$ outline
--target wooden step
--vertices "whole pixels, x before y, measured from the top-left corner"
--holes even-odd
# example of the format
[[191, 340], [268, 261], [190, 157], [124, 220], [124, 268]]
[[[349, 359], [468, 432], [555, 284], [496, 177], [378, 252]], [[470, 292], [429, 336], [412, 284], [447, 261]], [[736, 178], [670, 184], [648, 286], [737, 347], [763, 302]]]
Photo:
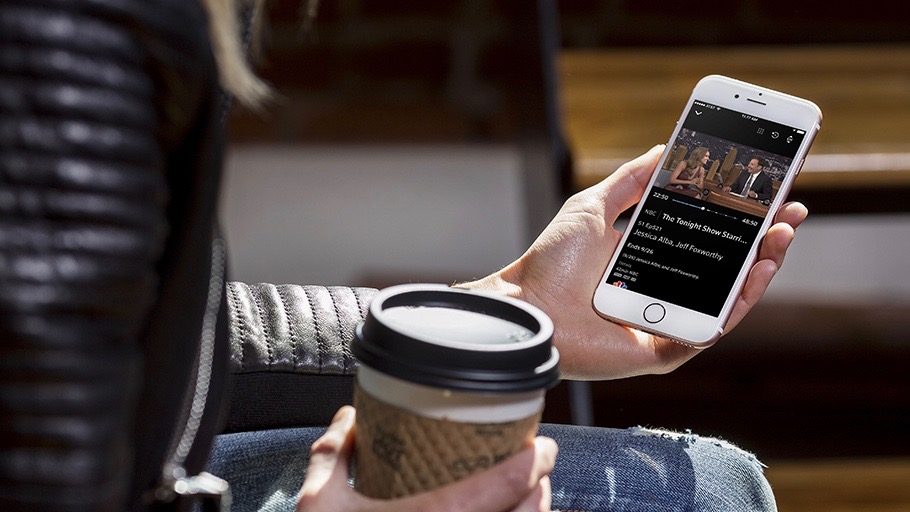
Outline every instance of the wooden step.
[[767, 462], [766, 475], [771, 484], [777, 500], [779, 510], [783, 512], [823, 511], [828, 512], [905, 512], [910, 510], [910, 459], [836, 459], [838, 460], [778, 461]]
[[879, 45], [845, 46], [830, 45], [805, 47], [707, 47], [676, 49], [657, 48], [566, 50], [559, 55], [559, 72], [564, 129], [576, 161], [575, 186], [586, 187], [608, 176], [617, 166], [655, 145], [666, 142], [696, 81], [707, 74], [721, 74], [813, 100], [825, 113], [821, 131], [794, 187], [906, 186], [910, 183], [910, 68], [910, 45]]

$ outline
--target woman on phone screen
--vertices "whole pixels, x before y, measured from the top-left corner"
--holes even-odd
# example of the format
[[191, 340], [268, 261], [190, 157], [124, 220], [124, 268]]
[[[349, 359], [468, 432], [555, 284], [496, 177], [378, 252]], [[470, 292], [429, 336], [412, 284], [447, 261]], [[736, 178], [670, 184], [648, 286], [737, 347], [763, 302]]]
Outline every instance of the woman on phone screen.
[[688, 159], [682, 160], [675, 168], [671, 176], [668, 184], [665, 188], [676, 192], [695, 197], [699, 195], [704, 187], [704, 180], [706, 173], [705, 165], [710, 158], [710, 153], [708, 149], [703, 147], [697, 147], [691, 154]]

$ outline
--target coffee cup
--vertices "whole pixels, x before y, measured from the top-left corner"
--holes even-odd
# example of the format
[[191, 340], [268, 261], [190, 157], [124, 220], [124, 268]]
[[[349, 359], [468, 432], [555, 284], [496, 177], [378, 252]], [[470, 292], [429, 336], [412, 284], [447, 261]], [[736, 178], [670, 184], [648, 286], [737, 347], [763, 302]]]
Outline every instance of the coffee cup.
[[414, 494], [444, 485], [493, 466], [529, 445], [536, 432], [543, 408], [546, 390], [559, 382], [558, 353], [552, 345], [553, 324], [542, 311], [522, 301], [498, 295], [434, 285], [411, 285], [394, 286], [379, 292], [372, 301], [368, 315], [357, 329], [351, 352], [361, 363], [355, 382], [354, 404], [357, 410], [354, 479], [356, 490], [373, 498], [394, 498]]

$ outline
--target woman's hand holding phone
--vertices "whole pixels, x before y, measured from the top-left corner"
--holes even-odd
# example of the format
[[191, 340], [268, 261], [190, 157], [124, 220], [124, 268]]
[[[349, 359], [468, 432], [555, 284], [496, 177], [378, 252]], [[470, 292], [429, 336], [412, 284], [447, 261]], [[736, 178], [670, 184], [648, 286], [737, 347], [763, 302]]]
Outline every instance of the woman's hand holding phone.
[[[567, 379], [600, 380], [671, 372], [700, 351], [661, 337], [605, 320], [592, 308], [591, 299], [611, 254], [616, 250], [623, 235], [613, 227], [619, 215], [641, 199], [664, 148], [660, 145], [625, 164], [603, 181], [571, 197], [527, 252], [509, 266], [481, 280], [458, 286], [506, 293], [540, 307], [553, 319], [555, 325], [554, 342], [560, 351], [562, 373]], [[764, 237], [757, 259], [733, 308], [725, 332], [736, 326], [762, 296], [783, 262], [787, 250], [794, 236], [794, 231], [806, 218], [807, 210], [801, 203], [789, 202], [781, 208], [773, 225]]]

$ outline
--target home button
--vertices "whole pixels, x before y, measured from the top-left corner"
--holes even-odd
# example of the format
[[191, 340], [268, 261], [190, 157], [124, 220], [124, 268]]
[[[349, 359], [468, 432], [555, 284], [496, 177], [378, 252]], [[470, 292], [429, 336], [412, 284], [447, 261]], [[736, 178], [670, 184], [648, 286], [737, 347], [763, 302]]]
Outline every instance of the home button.
[[650, 323], [657, 323], [663, 320], [666, 314], [666, 310], [661, 304], [657, 303], [652, 303], [645, 308], [643, 312], [643, 316], [646, 321]]

